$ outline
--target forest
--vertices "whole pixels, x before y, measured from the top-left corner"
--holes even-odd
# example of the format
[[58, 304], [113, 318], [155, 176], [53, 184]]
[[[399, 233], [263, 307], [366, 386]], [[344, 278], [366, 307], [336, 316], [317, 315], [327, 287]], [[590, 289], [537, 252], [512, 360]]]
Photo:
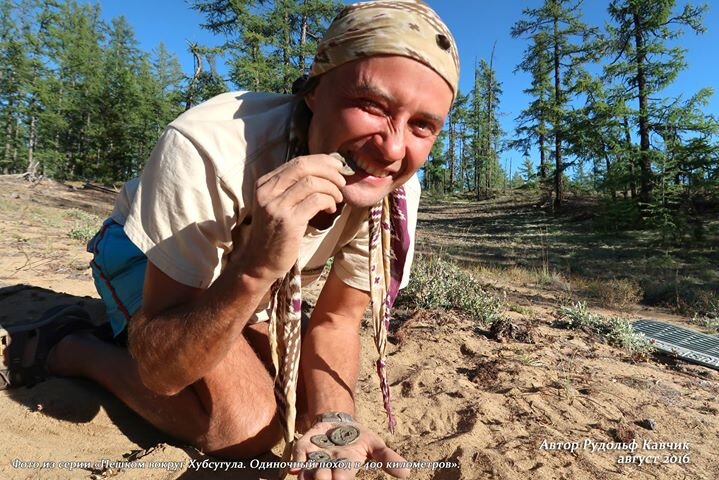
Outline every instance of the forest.
[[[511, 28], [511, 35], [526, 42], [524, 57], [516, 59], [516, 70], [528, 73], [532, 81], [525, 90], [532, 100], [515, 120], [514, 131], [503, 131], [499, 121], [504, 91], [493, 67], [494, 53], [463, 69], [474, 69], [473, 89], [459, 93], [421, 175], [426, 192], [485, 199], [512, 188], [540, 193], [542, 206], [560, 210], [568, 192], [596, 198], [599, 223], [616, 230], [642, 223], [674, 238], [685, 232], [701, 238], [703, 229], [697, 213], [716, 204], [719, 193], [719, 120], [704, 110], [713, 91], [708, 87], [673, 98], [662, 93], [686, 66], [685, 51], [676, 44], [683, 34], [704, 32], [705, 5], [679, 4], [674, 0], [614, 0], [607, 2], [608, 24], [601, 26], [584, 23], [579, 0], [546, 0], [537, 8], [526, 8]], [[132, 27], [123, 16], [103, 22], [100, 5], [72, 0], [0, 0], [0, 36], [0, 173], [59, 179], [79, 179], [110, 183], [124, 181], [138, 174], [165, 125], [183, 111], [224, 90], [243, 89], [290, 93], [293, 81], [309, 69], [316, 43], [342, 4], [329, 0], [193, 0], [190, 6], [204, 16], [203, 26], [223, 40], [220, 48], [188, 43], [185, 54], [194, 58], [194, 71], [183, 72], [177, 57], [161, 44], [148, 53], [140, 49]], [[522, 163], [508, 168], [499, 158], [507, 148], [524, 152]], [[215, 63], [219, 54], [225, 59], [229, 73], [219, 76]]]

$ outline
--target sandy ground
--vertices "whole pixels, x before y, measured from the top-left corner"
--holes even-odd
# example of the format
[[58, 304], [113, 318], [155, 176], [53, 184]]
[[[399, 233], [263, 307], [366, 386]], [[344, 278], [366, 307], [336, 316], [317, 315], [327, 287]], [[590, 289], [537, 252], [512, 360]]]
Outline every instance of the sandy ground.
[[[660, 357], [637, 363], [588, 333], [552, 328], [552, 303], [540, 293], [517, 287], [510, 290], [513, 300], [525, 306], [522, 314], [507, 312], [514, 322], [530, 329], [534, 342], [496, 341], [469, 319], [453, 313], [426, 311], [398, 313], [403, 324], [393, 334], [389, 360], [389, 379], [398, 425], [395, 435], [388, 434], [373, 364], [375, 356], [370, 330], [364, 330], [362, 368], [357, 395], [358, 417], [410, 461], [446, 463], [446, 468], [417, 468], [409, 478], [421, 480], [492, 479], [719, 479], [719, 372]], [[180, 479], [219, 478], [274, 479], [277, 472], [235, 468], [223, 474], [206, 467], [214, 460], [157, 432], [100, 387], [81, 379], [53, 378], [37, 386], [0, 392], [0, 479]], [[101, 322], [102, 312], [93, 287], [83, 243], [67, 235], [78, 224], [78, 209], [104, 217], [111, 209], [112, 195], [46, 182], [33, 186], [8, 176], [0, 180], [0, 325], [32, 320], [53, 303], [81, 302]], [[614, 449], [620, 440], [638, 444], [635, 452]], [[390, 478], [381, 472], [366, 470], [358, 478]], [[657, 312], [638, 309], [635, 317], [656, 318]], [[652, 430], [637, 424], [648, 418], [655, 422]], [[683, 319], [662, 313], [663, 318], [680, 323]], [[270, 453], [261, 460], [277, 459]]]

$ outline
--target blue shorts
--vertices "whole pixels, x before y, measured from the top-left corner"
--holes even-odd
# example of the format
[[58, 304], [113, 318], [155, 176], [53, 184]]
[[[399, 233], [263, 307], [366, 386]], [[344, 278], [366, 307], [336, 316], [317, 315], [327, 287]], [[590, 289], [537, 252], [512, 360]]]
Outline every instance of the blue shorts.
[[126, 328], [129, 318], [142, 306], [144, 278], [147, 262], [147, 258], [142, 251], [138, 249], [126, 235], [122, 226], [109, 217], [103, 224], [101, 230], [87, 243], [87, 251], [94, 254], [91, 265], [95, 286], [105, 304], [109, 320], [115, 337], [121, 335]]

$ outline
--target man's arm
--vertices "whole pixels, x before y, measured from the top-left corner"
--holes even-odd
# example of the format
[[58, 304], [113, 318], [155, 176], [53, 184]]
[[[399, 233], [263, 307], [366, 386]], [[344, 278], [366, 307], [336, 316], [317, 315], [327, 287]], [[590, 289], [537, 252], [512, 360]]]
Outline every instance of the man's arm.
[[128, 328], [130, 350], [137, 363], [140, 376], [144, 384], [152, 390], [165, 395], [172, 395], [198, 380], [220, 362], [232, 343], [236, 342], [247, 322], [270, 287], [272, 281], [255, 278], [242, 272], [242, 264], [231, 263], [215, 282], [206, 290], [186, 286], [172, 279], [148, 261], [143, 294], [143, 306], [131, 319]]
[[359, 332], [362, 316], [370, 300], [370, 294], [351, 287], [342, 282], [332, 268], [316, 305], [302, 348], [301, 366], [307, 388], [308, 412], [309, 419], [313, 420], [316, 415], [330, 411], [342, 411], [354, 414], [354, 390], [358, 379], [360, 351]]
[[[332, 269], [313, 312], [311, 323], [302, 347], [301, 367], [304, 375], [308, 405], [308, 414], [310, 422], [320, 413], [340, 411], [354, 414], [354, 394], [359, 372], [360, 343], [359, 330], [362, 316], [370, 300], [370, 294], [344, 284]], [[354, 462], [372, 459], [382, 463], [386, 472], [396, 477], [405, 478], [411, 473], [409, 469], [389, 465], [389, 462], [407, 462], [404, 458], [388, 447], [378, 435], [357, 422], [353, 424], [360, 431], [359, 440], [350, 445], [335, 448], [342, 449], [337, 454]], [[309, 440], [313, 435], [324, 434], [333, 427], [334, 423], [320, 422], [310, 428], [295, 446], [294, 459], [300, 462], [307, 462], [307, 453], [317, 449]], [[331, 470], [332, 478], [355, 478], [358, 468], [347, 470]], [[302, 478], [315, 478], [314, 471], [299, 468], [290, 468], [290, 472]]]
[[206, 291], [185, 286], [166, 275], [148, 261], [143, 297], [143, 307], [131, 319], [128, 329], [130, 350], [138, 365], [139, 374], [146, 387], [160, 394], [172, 395], [206, 375], [224, 356], [240, 335], [247, 322], [274, 281], [283, 277], [295, 262], [308, 221], [321, 211], [335, 213], [342, 198], [339, 188], [347, 183], [339, 171], [343, 163], [328, 154], [294, 158], [257, 180], [248, 242], [243, 251], [231, 256], [222, 274]]

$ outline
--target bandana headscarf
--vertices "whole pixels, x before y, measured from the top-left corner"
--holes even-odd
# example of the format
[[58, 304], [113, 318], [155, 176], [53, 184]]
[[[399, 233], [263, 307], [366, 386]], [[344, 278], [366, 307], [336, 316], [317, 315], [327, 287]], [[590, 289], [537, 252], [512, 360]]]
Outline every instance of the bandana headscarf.
[[[421, 1], [403, 0], [359, 2], [345, 7], [333, 21], [318, 48], [309, 77], [316, 77], [348, 62], [376, 55], [397, 55], [412, 58], [430, 67], [447, 82], [456, 96], [459, 78], [459, 62], [457, 48], [451, 33], [436, 13]], [[394, 433], [395, 421], [391, 407], [389, 388], [386, 375], [386, 348], [391, 309], [398, 292], [410, 243], [407, 227], [407, 208], [404, 188], [400, 187], [369, 210], [370, 246], [369, 263], [373, 334], [379, 357], [376, 364], [390, 431]], [[283, 457], [289, 460], [294, 440], [296, 411], [296, 392], [300, 353], [301, 289], [299, 268], [296, 264], [285, 278], [275, 283], [272, 290], [270, 340], [276, 373], [274, 390], [286, 445]], [[295, 117], [291, 128], [288, 160], [302, 153], [300, 139], [306, 126]]]

